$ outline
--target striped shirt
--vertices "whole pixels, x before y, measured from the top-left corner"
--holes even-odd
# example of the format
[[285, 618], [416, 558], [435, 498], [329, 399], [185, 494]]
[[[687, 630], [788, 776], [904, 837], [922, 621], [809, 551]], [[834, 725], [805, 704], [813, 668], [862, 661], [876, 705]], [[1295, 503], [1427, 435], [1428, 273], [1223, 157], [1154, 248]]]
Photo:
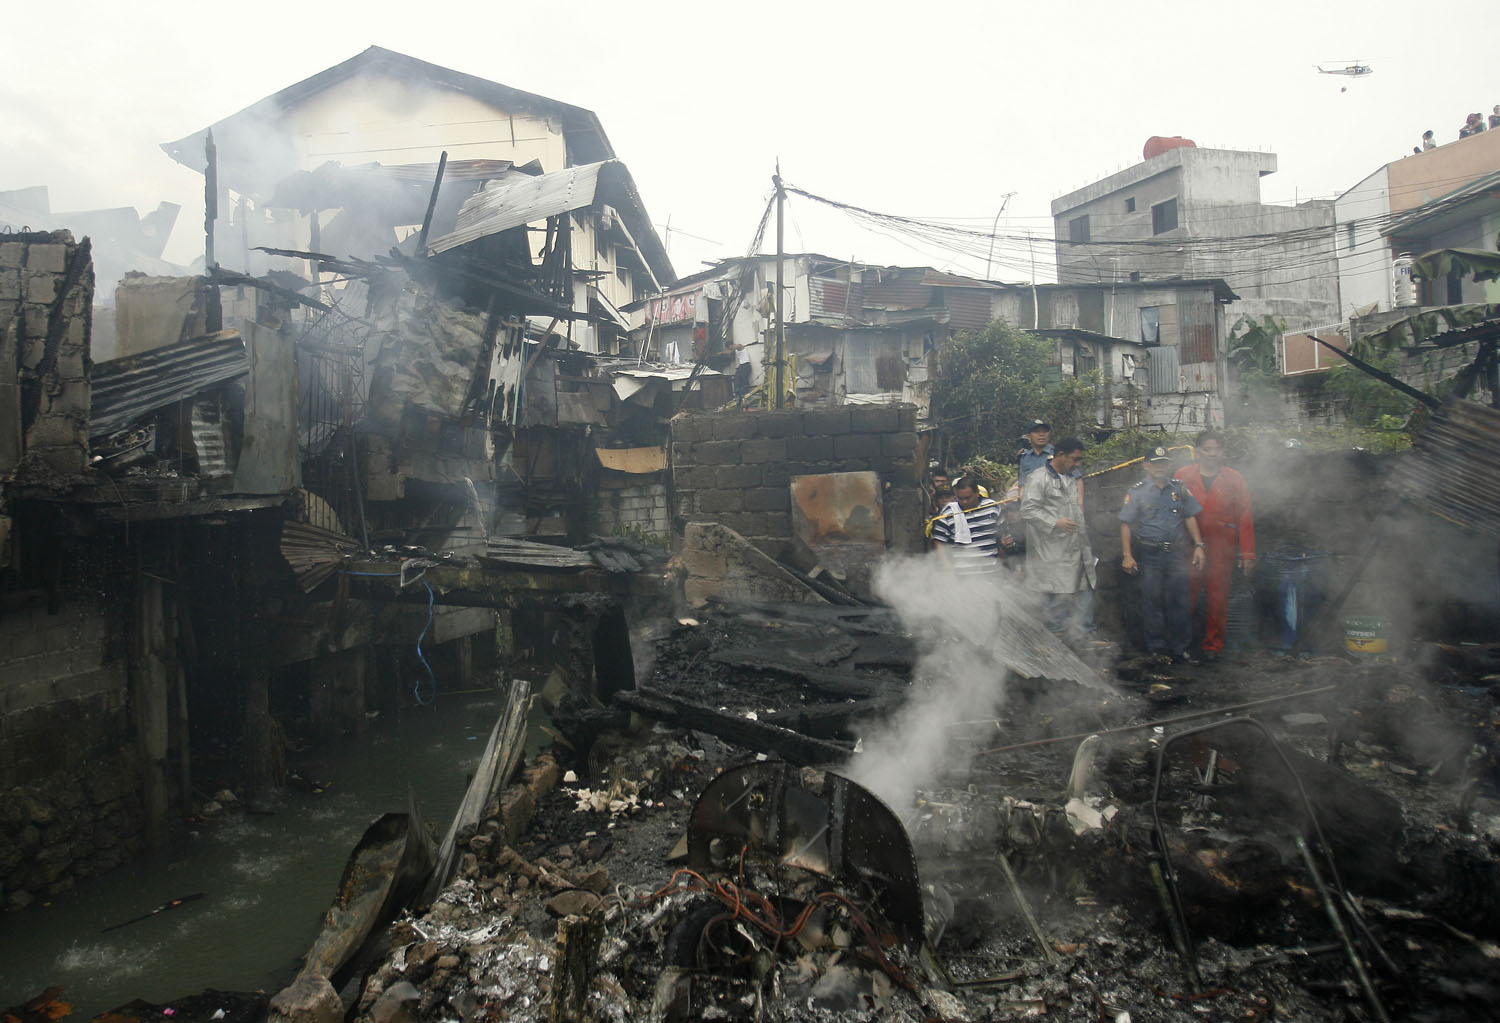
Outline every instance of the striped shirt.
[[945, 546], [958, 574], [965, 575], [990, 573], [997, 570], [999, 562], [999, 534], [1001, 530], [1002, 505], [992, 500], [983, 499], [972, 509], [961, 512], [968, 524], [971, 541], [966, 544], [958, 543], [954, 535], [954, 513], [941, 514], [932, 521], [931, 538]]

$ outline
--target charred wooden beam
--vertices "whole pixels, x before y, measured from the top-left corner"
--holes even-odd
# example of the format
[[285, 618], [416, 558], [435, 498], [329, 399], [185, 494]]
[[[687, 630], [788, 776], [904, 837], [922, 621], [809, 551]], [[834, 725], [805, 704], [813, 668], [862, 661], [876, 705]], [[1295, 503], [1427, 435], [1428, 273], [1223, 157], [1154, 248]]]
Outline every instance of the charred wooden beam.
[[734, 668], [776, 675], [793, 679], [816, 691], [839, 697], [869, 698], [894, 695], [906, 689], [906, 681], [890, 676], [875, 676], [831, 670], [733, 651], [721, 651], [710, 655], [711, 660]]
[[804, 735], [786, 728], [722, 712], [653, 689], [639, 688], [616, 693], [613, 700], [616, 704], [655, 719], [711, 734], [727, 742], [753, 751], [777, 755], [799, 765], [839, 763], [847, 759], [851, 750], [844, 745]]

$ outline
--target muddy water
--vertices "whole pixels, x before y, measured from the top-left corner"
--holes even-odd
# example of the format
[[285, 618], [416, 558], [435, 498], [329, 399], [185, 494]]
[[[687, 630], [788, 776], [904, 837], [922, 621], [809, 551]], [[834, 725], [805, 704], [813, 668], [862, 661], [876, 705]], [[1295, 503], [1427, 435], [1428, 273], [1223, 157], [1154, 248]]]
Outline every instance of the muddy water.
[[[0, 917], [0, 1008], [21, 1002], [51, 985], [62, 985], [77, 1018], [86, 1018], [138, 997], [158, 1002], [208, 989], [276, 991], [294, 976], [337, 886], [346, 857], [368, 824], [384, 812], [405, 810], [408, 784], [439, 833], [447, 827], [502, 704], [498, 698], [448, 697], [431, 708], [408, 709], [397, 721], [378, 724], [369, 736], [308, 749], [289, 758], [289, 765], [327, 786], [322, 793], [287, 788], [271, 802], [271, 816], [229, 812], [178, 837], [164, 854], [120, 868], [55, 899], [50, 905]], [[204, 897], [105, 934], [101, 929], [147, 913], [168, 901], [200, 891]]]

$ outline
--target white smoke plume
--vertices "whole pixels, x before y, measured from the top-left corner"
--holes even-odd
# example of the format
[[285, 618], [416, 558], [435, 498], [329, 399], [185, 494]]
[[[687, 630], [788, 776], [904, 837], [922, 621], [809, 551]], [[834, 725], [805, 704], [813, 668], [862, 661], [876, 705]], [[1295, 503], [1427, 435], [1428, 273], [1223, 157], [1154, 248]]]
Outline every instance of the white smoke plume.
[[862, 737], [862, 748], [843, 772], [899, 810], [912, 804], [914, 790], [925, 787], [966, 762], [967, 750], [955, 742], [955, 722], [992, 717], [1004, 703], [1007, 680], [1006, 659], [999, 643], [1001, 618], [1036, 601], [1006, 576], [960, 578], [938, 557], [889, 558], [876, 569], [874, 593], [895, 609], [919, 650], [907, 702], [898, 712]]

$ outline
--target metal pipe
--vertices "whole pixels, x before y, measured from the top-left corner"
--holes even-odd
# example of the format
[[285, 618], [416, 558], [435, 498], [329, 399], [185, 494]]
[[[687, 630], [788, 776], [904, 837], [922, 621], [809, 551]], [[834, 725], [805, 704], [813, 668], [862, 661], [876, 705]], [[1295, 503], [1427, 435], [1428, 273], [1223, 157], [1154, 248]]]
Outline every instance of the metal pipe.
[[1372, 1012], [1380, 1023], [1389, 1023], [1389, 1018], [1358, 953], [1338, 912], [1333, 896], [1323, 881], [1307, 843], [1301, 835], [1296, 835], [1295, 841], [1313, 884], [1319, 894], [1334, 930], [1345, 950], [1358, 983]]
[[1118, 727], [1034, 740], [977, 751], [977, 755], [1010, 752], [1082, 740], [1094, 735], [1100, 736], [1125, 733], [1198, 719], [1222, 713], [1236, 713], [1255, 708], [1331, 692], [1340, 688], [1336, 685], [1325, 685], [1293, 693], [1209, 709]]
[[1033, 937], [1042, 950], [1044, 956], [1049, 963], [1055, 963], [1058, 957], [1043, 933], [1026, 899], [1015, 874], [1004, 853], [999, 852], [998, 861], [1022, 915]]

